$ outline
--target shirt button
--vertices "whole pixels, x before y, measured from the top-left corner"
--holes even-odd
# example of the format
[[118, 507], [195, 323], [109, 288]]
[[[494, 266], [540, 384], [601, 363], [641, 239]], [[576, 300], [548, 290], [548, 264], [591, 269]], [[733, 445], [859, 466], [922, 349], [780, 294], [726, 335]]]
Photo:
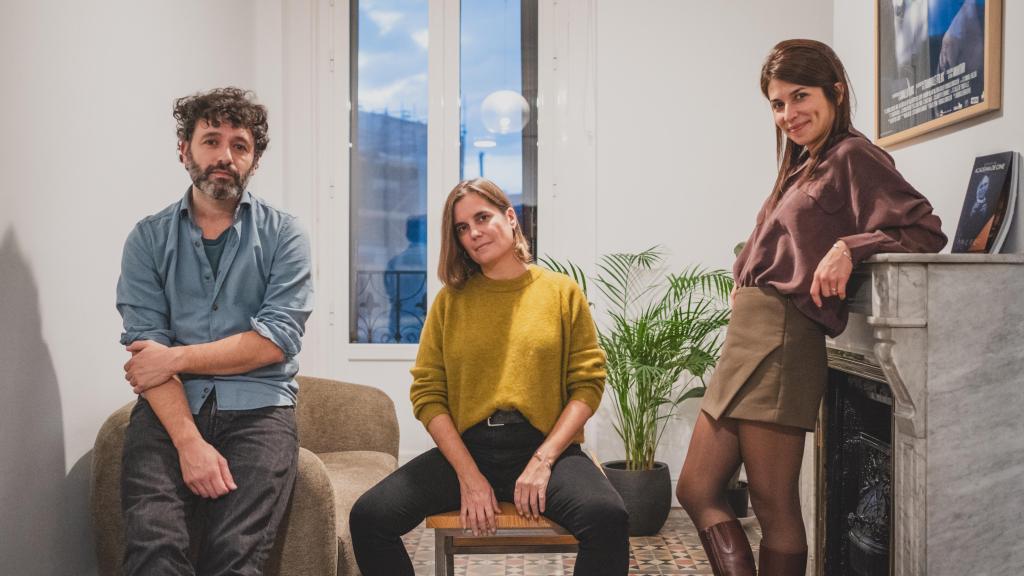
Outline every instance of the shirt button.
[[204, 395], [205, 394], [209, 392], [209, 388], [204, 388], [203, 391]]
[[219, 309], [219, 306], [216, 304], [213, 304], [212, 308], [215, 312], [216, 311]]
[[206, 280], [209, 280], [210, 279], [210, 275], [208, 274], [206, 274], [205, 277]]
[[198, 247], [200, 246], [200, 242], [199, 241], [195, 241], [194, 244], [197, 248]]

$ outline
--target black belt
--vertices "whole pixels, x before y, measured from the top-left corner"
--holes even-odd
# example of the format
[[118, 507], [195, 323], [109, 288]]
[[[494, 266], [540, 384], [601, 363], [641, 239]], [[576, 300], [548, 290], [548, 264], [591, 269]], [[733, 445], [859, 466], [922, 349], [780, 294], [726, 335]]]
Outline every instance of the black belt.
[[490, 427], [496, 427], [503, 426], [507, 424], [519, 424], [528, 422], [526, 418], [517, 410], [498, 410], [486, 419], [486, 425]]

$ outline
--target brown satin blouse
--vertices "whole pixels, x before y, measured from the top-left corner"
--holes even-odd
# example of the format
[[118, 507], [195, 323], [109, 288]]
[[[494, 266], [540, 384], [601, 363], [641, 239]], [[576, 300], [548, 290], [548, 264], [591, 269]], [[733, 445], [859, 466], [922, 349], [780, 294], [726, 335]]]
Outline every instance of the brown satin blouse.
[[848, 245], [854, 265], [878, 252], [911, 252], [934, 253], [942, 249], [947, 240], [929, 201], [902, 178], [890, 155], [855, 131], [827, 150], [811, 178], [795, 175], [775, 207], [770, 207], [770, 198], [758, 214], [755, 227], [734, 265], [733, 272], [738, 286], [773, 287], [791, 300], [800, 311], [824, 327], [826, 334], [836, 336], [846, 328], [848, 313], [845, 304], [836, 297], [823, 298], [823, 307], [817, 308], [809, 294], [813, 275], [819, 263], [836, 241], [841, 239]]

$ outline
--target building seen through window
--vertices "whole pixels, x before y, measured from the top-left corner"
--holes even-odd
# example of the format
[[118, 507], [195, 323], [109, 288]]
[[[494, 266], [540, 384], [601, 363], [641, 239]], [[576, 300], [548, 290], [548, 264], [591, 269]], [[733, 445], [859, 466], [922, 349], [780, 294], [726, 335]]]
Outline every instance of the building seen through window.
[[427, 0], [380, 0], [373, 2], [353, 2], [352, 121], [350, 235], [350, 341], [364, 343], [417, 343], [426, 313], [427, 272], [426, 267], [427, 129], [427, 35], [428, 5]]

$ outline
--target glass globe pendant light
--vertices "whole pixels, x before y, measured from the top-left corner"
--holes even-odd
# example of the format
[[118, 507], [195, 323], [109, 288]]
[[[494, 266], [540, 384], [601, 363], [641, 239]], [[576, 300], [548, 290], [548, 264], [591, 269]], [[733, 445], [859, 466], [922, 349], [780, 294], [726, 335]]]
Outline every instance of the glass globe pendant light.
[[488, 131], [495, 134], [507, 134], [520, 132], [529, 121], [530, 115], [529, 105], [525, 98], [517, 92], [509, 90], [499, 90], [488, 94], [481, 104], [481, 120]]

